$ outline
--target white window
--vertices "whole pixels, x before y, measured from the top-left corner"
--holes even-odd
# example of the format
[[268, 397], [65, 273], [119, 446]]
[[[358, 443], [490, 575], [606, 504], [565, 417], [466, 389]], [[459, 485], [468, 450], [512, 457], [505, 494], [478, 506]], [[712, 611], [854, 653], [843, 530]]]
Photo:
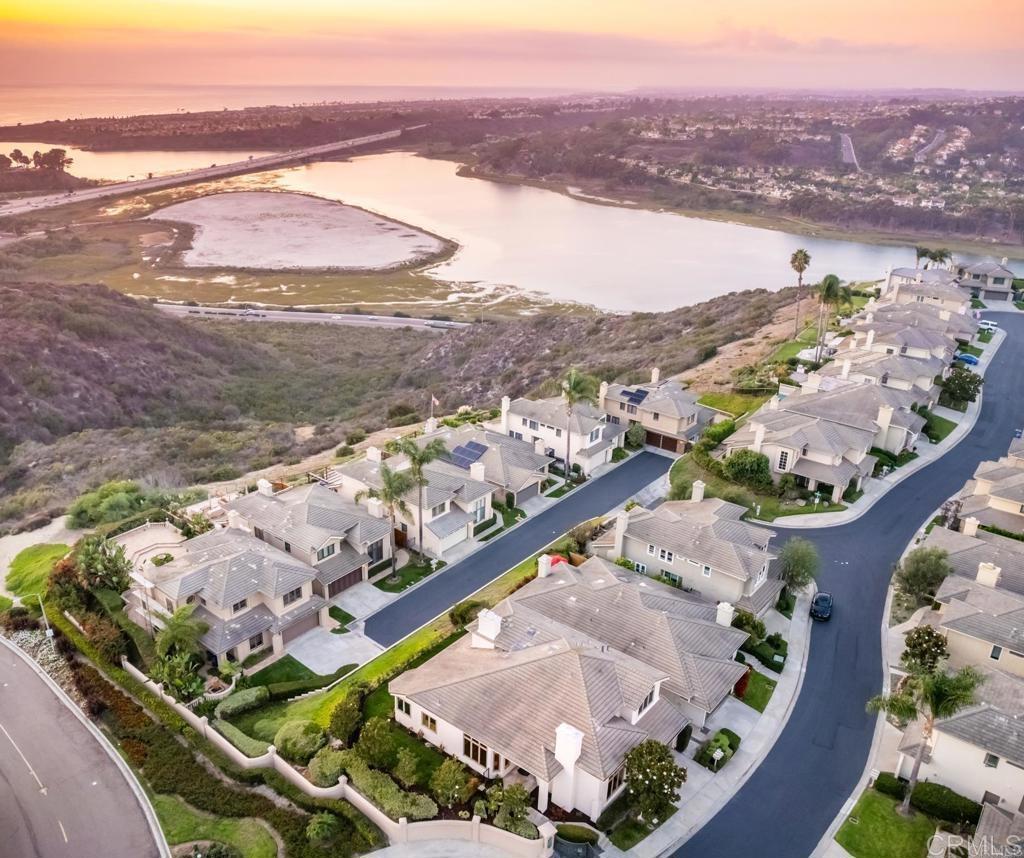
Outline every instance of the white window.
[[243, 599], [233, 604], [232, 608], [232, 612], [236, 613], [247, 608], [248, 604], [247, 599]]
[[658, 555], [660, 560], [670, 563], [673, 562], [674, 553], [665, 549], [660, 549]]
[[329, 543], [317, 551], [317, 557], [318, 561], [322, 561], [331, 556], [335, 553], [336, 547], [334, 543]]
[[991, 768], [996, 768], [1000, 760], [998, 756], [990, 753], [986, 753], [984, 760], [984, 766]]
[[396, 709], [406, 715], [411, 715], [411, 706], [409, 701], [401, 698], [395, 698]]
[[648, 568], [646, 564], [638, 562], [637, 561], [634, 565], [636, 571], [643, 574], [646, 574]]
[[1002, 646], [994, 645], [991, 650], [990, 654], [990, 658], [994, 660], [999, 660], [1001, 656], [1002, 650]]
[[655, 695], [655, 690], [652, 688], [648, 694], [641, 703], [638, 708], [638, 716], [642, 715], [649, 706], [653, 703]]
[[283, 598], [283, 603], [286, 607], [301, 598], [302, 594], [302, 590], [301, 586], [286, 593]]
[[778, 471], [784, 471], [787, 469], [789, 456], [789, 452], [785, 450], [780, 451], [778, 459]]
[[562, 434], [562, 432], [561, 428], [556, 428], [555, 430], [555, 434], [556, 438], [561, 438]]
[[648, 544], [647, 551], [648, 555], [655, 556], [656, 554], [656, 547], [652, 544]]
[[539, 426], [538, 422], [534, 420], [529, 420], [528, 427], [532, 430], [538, 430]]
[[624, 784], [624, 765], [607, 781], [606, 799], [610, 799]]
[[262, 632], [249, 638], [249, 645], [250, 651], [255, 651], [261, 648], [264, 643], [264, 635]]
[[447, 501], [436, 506], [431, 509], [431, 517], [436, 517], [444, 514], [447, 510]]
[[702, 568], [702, 575], [707, 578], [711, 577], [712, 571], [712, 567], [705, 564]]
[[421, 715], [421, 725], [432, 732], [437, 732], [437, 723], [435, 718], [424, 712]]
[[592, 443], [597, 441], [600, 437], [601, 432], [601, 428], [597, 427], [591, 431], [589, 437], [589, 441]]

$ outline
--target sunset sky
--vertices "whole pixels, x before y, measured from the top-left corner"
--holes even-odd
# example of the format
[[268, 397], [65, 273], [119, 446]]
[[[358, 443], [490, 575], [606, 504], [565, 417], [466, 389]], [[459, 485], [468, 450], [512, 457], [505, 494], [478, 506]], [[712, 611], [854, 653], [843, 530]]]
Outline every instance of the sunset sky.
[[0, 0], [0, 80], [10, 84], [359, 84], [629, 88], [637, 86], [952, 87], [1021, 90], [1024, 86], [1024, 0], [862, 0], [840, 3], [781, 0], [563, 0], [302, 0], [293, 4], [263, 0], [39, 0], [29, 3]]

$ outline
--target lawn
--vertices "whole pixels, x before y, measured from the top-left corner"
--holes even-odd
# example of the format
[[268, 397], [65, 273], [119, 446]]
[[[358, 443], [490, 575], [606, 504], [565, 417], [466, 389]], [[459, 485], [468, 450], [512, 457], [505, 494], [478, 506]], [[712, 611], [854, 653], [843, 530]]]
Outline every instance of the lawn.
[[770, 397], [766, 394], [744, 394], [720, 392], [704, 393], [698, 400], [699, 403], [711, 408], [728, 413], [736, 417], [755, 410]]
[[981, 299], [971, 297], [971, 309], [987, 309], [987, 306]]
[[409, 563], [397, 571], [397, 581], [389, 580], [391, 576], [387, 576], [377, 581], [373, 582], [376, 587], [386, 592], [395, 593], [401, 592], [444, 566], [445, 562], [439, 561], [436, 569], [428, 559], [423, 564]]
[[927, 842], [935, 830], [935, 823], [928, 817], [918, 812], [908, 819], [897, 814], [897, 800], [868, 788], [859, 799], [853, 810], [836, 835], [835, 840], [855, 858], [924, 858], [927, 852]]
[[286, 654], [272, 664], [249, 676], [249, 686], [266, 685], [273, 683], [312, 679], [318, 676], [314, 672], [290, 655]]
[[971, 345], [961, 345], [958, 350], [962, 354], [969, 354], [980, 358], [983, 353], [983, 349], [977, 346]]
[[[816, 508], [811, 502], [801, 506], [794, 502], [786, 501], [775, 495], [761, 494], [730, 482], [701, 468], [693, 459], [691, 455], [684, 455], [673, 464], [670, 475], [673, 492], [679, 487], [687, 486], [697, 479], [704, 481], [706, 485], [705, 497], [719, 497], [746, 506], [751, 512], [751, 516], [763, 521], [771, 521], [781, 516], [821, 512], [841, 511], [846, 508], [844, 504], [819, 503]], [[759, 514], [754, 514], [759, 506]]]
[[926, 419], [926, 424], [924, 428], [924, 432], [928, 438], [934, 442], [940, 442], [946, 438], [953, 430], [957, 424], [953, 421], [930, 412], [923, 412], [922, 414]]
[[355, 617], [336, 605], [332, 605], [329, 610], [329, 616], [338, 622], [341, 626], [332, 629], [332, 632], [338, 634], [344, 634], [348, 632], [348, 625], [354, 621]]
[[[620, 822], [614, 828], [608, 835], [610, 841], [621, 850], [626, 851], [634, 847], [652, 833], [658, 827], [650, 825], [646, 822], [635, 818], [630, 814]], [[666, 816], [666, 820], [675, 814], [679, 809], [674, 807]]]
[[746, 691], [741, 700], [759, 712], [764, 712], [776, 687], [777, 682], [765, 676], [756, 670], [752, 670]]
[[41, 544], [25, 548], [11, 561], [6, 580], [6, 588], [22, 598], [36, 596], [44, 591], [48, 575], [54, 564], [68, 553], [69, 547], [63, 544]]
[[555, 498], [560, 498], [572, 490], [573, 486], [563, 482], [560, 486], [546, 495], [546, 497]]
[[990, 343], [994, 336], [994, 331], [985, 330], [980, 332], [978, 336], [978, 340], [982, 343]]
[[211, 817], [196, 810], [176, 796], [151, 795], [151, 800], [167, 840], [172, 845], [199, 840], [211, 840], [232, 845], [246, 858], [277, 858], [277, 844], [262, 823], [251, 818], [233, 819]]

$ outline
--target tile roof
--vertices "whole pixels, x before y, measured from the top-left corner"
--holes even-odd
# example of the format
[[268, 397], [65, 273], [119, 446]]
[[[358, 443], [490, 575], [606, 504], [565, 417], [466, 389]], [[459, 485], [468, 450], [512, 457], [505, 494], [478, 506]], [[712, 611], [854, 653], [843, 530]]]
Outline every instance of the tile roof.
[[552, 457], [536, 452], [531, 442], [506, 435], [480, 426], [466, 425], [456, 428], [442, 428], [423, 437], [428, 440], [437, 437], [445, 441], [449, 449], [475, 442], [487, 448], [479, 460], [484, 466], [485, 480], [493, 486], [518, 491], [532, 483], [540, 482], [545, 478], [548, 465], [553, 461]]
[[608, 425], [606, 413], [591, 403], [581, 402], [576, 404], [570, 419], [567, 415], [566, 403], [562, 397], [553, 397], [545, 399], [533, 400], [525, 398], [517, 398], [511, 402], [509, 410], [510, 417], [532, 419], [565, 430], [567, 423], [572, 433], [587, 435], [595, 428]]
[[684, 418], [693, 415], [698, 418], [697, 423], [709, 423], [715, 412], [697, 402], [699, 394], [692, 393], [685, 385], [674, 379], [667, 379], [656, 384], [647, 383], [635, 385], [609, 384], [607, 398], [619, 401], [625, 401], [624, 392], [642, 390], [647, 392], [647, 396], [636, 406], [639, 410], [656, 412], [678, 418]]
[[1024, 841], [1024, 814], [1018, 811], [1000, 808], [990, 803], [983, 803], [980, 818], [968, 852], [970, 856], [1012, 855], [1014, 850], [1018, 850]]
[[939, 591], [953, 593], [958, 585], [957, 578], [976, 579], [979, 563], [989, 562], [1000, 568], [999, 587], [1024, 598], [1024, 542], [979, 530], [976, 536], [968, 536], [958, 531], [936, 525], [922, 542], [922, 546], [942, 549], [947, 552], [948, 561], [956, 573], [945, 580]]

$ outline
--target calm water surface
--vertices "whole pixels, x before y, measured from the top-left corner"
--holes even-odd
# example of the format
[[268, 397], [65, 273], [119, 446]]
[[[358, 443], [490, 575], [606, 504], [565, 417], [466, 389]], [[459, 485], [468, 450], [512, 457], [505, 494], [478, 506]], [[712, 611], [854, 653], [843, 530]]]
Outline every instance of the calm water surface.
[[384, 153], [341, 162], [318, 163], [281, 172], [278, 185], [358, 205], [429, 230], [459, 242], [461, 249], [451, 260], [431, 270], [440, 279], [515, 286], [561, 299], [590, 303], [611, 310], [666, 310], [734, 291], [762, 287], [774, 290], [795, 283], [788, 261], [793, 250], [804, 246], [812, 256], [809, 281], [834, 272], [846, 281], [882, 279], [889, 266], [914, 265], [914, 249], [807, 237], [754, 227], [580, 201], [555, 192], [456, 176], [457, 164], [404, 153]]

